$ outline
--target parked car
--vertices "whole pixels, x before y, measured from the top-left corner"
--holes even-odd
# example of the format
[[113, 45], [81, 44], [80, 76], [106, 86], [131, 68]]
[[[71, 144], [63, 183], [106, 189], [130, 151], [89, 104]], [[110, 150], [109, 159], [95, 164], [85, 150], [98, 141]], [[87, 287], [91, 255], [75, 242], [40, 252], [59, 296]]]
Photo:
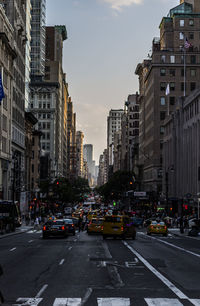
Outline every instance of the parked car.
[[73, 233], [71, 234], [75, 235], [75, 227], [74, 223], [72, 219], [64, 219], [65, 222], [67, 227], [68, 233]]
[[64, 220], [53, 220], [46, 222], [43, 226], [43, 239], [47, 238], [51, 236], [61, 236], [66, 237], [68, 234], [68, 230], [66, 224]]
[[133, 239], [137, 238], [136, 237], [136, 231], [135, 227], [132, 223], [130, 218], [127, 216], [123, 215], [111, 215], [113, 216], [106, 215], [104, 219], [102, 229], [103, 239], [110, 236], [116, 238], [116, 237], [120, 237], [123, 239], [129, 237]]
[[168, 234], [168, 230], [166, 224], [163, 222], [152, 221], [150, 225], [147, 228], [147, 235], [156, 234], [160, 234], [164, 236], [167, 236]]

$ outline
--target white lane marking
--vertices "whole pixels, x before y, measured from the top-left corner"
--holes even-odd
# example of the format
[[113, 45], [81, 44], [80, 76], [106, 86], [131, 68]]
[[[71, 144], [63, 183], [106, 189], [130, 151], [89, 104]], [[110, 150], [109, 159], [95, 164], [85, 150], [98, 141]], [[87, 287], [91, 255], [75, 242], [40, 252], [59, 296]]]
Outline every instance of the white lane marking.
[[59, 264], [60, 265], [62, 265], [64, 263], [65, 259], [62, 259]]
[[29, 240], [28, 243], [30, 243], [34, 241], [35, 240]]
[[11, 252], [17, 249], [16, 248], [15, 246], [14, 248], [10, 249]]
[[46, 289], [47, 289], [48, 285], [49, 284], [45, 284], [37, 294], [35, 297], [35, 298], [39, 298]]
[[54, 302], [53, 306], [81, 306], [81, 298], [56, 298]]
[[[19, 306], [26, 305], [26, 306], [30, 305], [35, 306], [39, 305], [39, 303], [44, 299], [40, 298], [19, 298], [18, 297], [17, 302], [20, 302], [20, 304], [15, 304], [15, 306]], [[22, 303], [24, 304], [21, 304]]]
[[200, 299], [189, 299], [189, 300], [192, 304], [196, 306], [200, 306]]
[[176, 306], [183, 306], [183, 304], [177, 299], [160, 298], [150, 299], [152, 298], [145, 298], [145, 300], [148, 306], [167, 306], [171, 305]]
[[187, 299], [188, 301], [188, 297], [182, 292], [172, 283], [158, 271], [146, 260], [135, 250], [127, 243], [124, 241], [122, 241], [123, 244], [136, 256], [137, 256], [140, 261], [153, 273], [170, 289], [181, 299]]
[[68, 248], [69, 252], [72, 248], [72, 246]]
[[85, 305], [86, 301], [87, 302], [91, 295], [93, 291], [92, 288], [88, 288], [82, 300], [81, 306]]
[[97, 299], [98, 305], [99, 306], [130, 306], [130, 299], [128, 298], [99, 298]]
[[199, 258], [200, 258], [200, 254], [195, 253], [186, 249], [175, 245], [166, 241], [153, 237], [148, 237], [151, 239], [153, 239], [163, 243], [170, 246], [185, 252], [195, 256]]
[[102, 242], [102, 245], [104, 249], [106, 257], [110, 259], [112, 258], [112, 256], [109, 250], [108, 246], [106, 242]]

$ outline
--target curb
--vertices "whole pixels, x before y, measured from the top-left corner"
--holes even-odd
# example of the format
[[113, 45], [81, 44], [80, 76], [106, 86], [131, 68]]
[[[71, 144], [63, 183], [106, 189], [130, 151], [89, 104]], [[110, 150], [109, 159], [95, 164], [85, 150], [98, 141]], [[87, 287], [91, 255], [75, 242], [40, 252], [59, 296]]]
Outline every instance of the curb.
[[6, 238], [12, 236], [22, 234], [28, 232], [28, 231], [33, 229], [33, 227], [26, 230], [17, 232], [15, 232], [6, 234], [0, 235], [0, 239]]

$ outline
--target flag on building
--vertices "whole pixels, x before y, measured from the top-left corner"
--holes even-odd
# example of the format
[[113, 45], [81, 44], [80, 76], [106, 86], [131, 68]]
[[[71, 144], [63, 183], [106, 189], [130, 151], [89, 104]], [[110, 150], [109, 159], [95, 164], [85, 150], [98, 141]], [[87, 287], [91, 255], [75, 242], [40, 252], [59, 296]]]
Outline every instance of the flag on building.
[[0, 74], [0, 104], [2, 100], [5, 96], [3, 87], [1, 73]]
[[165, 93], [166, 95], [166, 96], [170, 94], [170, 87], [168, 82]]
[[192, 45], [192, 44], [188, 42], [187, 38], [185, 38], [184, 48], [187, 49], [193, 46]]

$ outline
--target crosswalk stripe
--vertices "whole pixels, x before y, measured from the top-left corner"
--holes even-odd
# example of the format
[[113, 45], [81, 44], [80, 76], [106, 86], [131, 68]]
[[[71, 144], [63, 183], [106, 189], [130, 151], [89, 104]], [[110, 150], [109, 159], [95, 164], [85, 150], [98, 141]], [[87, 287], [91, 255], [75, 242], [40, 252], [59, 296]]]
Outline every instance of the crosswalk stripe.
[[18, 297], [17, 302], [20, 302], [20, 304], [16, 304], [15, 306], [19, 306], [26, 305], [26, 306], [30, 305], [35, 306], [39, 305], [39, 303], [44, 299], [40, 298], [19, 298]]
[[128, 298], [99, 298], [97, 299], [98, 305], [99, 306], [130, 306], [130, 299]]
[[200, 299], [189, 299], [189, 300], [192, 304], [196, 306], [200, 306]]
[[177, 299], [159, 298], [152, 299], [150, 298], [145, 298], [145, 300], [148, 306], [167, 306], [171, 305], [176, 306], [181, 306], [181, 305], [183, 306], [183, 304]]
[[80, 306], [81, 304], [81, 298], [56, 298], [54, 302], [53, 306]]

